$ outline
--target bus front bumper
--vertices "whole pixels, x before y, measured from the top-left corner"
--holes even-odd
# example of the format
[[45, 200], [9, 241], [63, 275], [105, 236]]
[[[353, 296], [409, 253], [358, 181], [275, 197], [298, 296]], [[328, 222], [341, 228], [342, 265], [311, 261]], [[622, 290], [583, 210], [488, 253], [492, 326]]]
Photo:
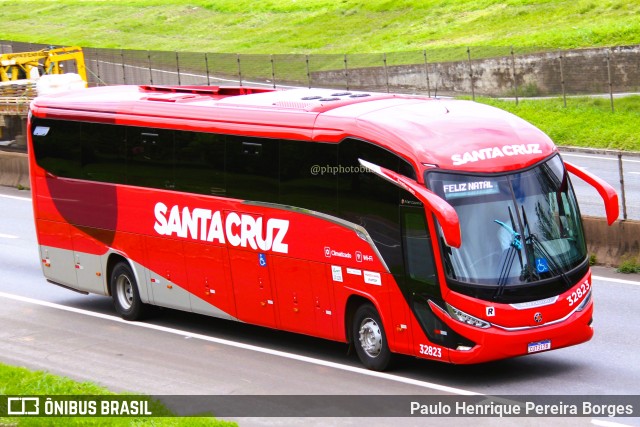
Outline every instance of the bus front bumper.
[[485, 329], [481, 329], [464, 324], [440, 313], [437, 314], [445, 323], [459, 334], [473, 341], [476, 345], [470, 348], [449, 349], [450, 362], [457, 364], [474, 364], [548, 351], [582, 343], [591, 339], [593, 335], [592, 321], [593, 309], [593, 301], [589, 301], [588, 305], [581, 311], [577, 311], [563, 321], [552, 325], [535, 327], [519, 330], [507, 330], [494, 326]]

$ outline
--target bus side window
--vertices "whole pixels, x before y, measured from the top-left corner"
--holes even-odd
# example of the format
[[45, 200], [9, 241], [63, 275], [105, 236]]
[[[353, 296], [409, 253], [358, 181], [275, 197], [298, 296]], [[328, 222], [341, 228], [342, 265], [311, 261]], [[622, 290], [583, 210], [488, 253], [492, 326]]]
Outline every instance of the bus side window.
[[226, 196], [225, 163], [225, 136], [216, 134], [181, 131], [175, 131], [175, 176], [176, 190], [207, 195]]
[[56, 176], [68, 178], [81, 178], [81, 122], [48, 120], [42, 119], [34, 119], [33, 128], [34, 134], [33, 141], [36, 160], [39, 166]]
[[126, 184], [127, 167], [126, 160], [126, 135], [124, 127], [110, 124], [88, 123], [82, 123], [82, 178], [94, 181], [112, 183]]
[[128, 170], [127, 183], [135, 186], [165, 189], [175, 189], [175, 182], [173, 166], [174, 150], [173, 131], [163, 129], [129, 128], [127, 132]]
[[256, 201], [279, 203], [279, 151], [280, 141], [275, 139], [227, 136], [225, 154], [227, 197]]
[[280, 204], [299, 207], [328, 214], [335, 215], [337, 208], [337, 161], [338, 149], [336, 144], [282, 140], [280, 147]]
[[362, 159], [397, 172], [403, 160], [393, 153], [380, 147], [361, 140], [348, 139], [339, 143], [338, 180], [338, 194], [339, 216], [346, 220], [362, 226], [367, 230], [388, 267], [393, 274], [403, 274], [403, 265], [402, 254], [399, 249], [401, 244], [401, 234], [398, 209], [401, 198], [401, 189], [363, 168], [357, 159]]

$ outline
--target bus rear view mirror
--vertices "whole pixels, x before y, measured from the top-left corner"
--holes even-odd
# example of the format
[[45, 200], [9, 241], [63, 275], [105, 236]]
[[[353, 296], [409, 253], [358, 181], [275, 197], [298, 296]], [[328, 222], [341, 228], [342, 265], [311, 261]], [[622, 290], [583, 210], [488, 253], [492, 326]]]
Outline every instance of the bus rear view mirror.
[[608, 224], [611, 225], [619, 217], [619, 209], [618, 196], [614, 188], [602, 179], [572, 164], [565, 161], [564, 163], [567, 171], [575, 175], [589, 184], [597, 190], [604, 202]]
[[459, 221], [457, 213], [451, 205], [434, 193], [422, 185], [411, 179], [387, 169], [361, 159], [358, 159], [361, 165], [365, 167], [373, 173], [410, 193], [424, 204], [426, 214], [432, 212], [436, 217], [443, 231], [445, 241], [448, 246], [459, 248], [461, 244], [461, 234]]

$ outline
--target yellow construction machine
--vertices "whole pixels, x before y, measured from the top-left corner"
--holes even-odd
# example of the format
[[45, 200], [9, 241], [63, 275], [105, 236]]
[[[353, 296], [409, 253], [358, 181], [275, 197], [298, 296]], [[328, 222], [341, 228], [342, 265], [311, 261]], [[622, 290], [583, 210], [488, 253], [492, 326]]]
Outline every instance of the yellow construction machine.
[[[23, 133], [30, 101], [37, 96], [41, 88], [37, 83], [43, 76], [63, 74], [74, 72], [77, 76], [67, 75], [76, 79], [76, 82], [87, 86], [87, 76], [83, 52], [80, 47], [61, 47], [28, 52], [6, 53], [0, 54], [0, 148], [10, 143], [14, 144], [14, 139], [20, 142], [24, 140]], [[58, 79], [55, 77], [45, 77], [52, 79]]]
[[86, 82], [87, 78], [83, 52], [80, 47], [60, 47], [62, 48], [43, 49], [38, 51], [0, 54], [0, 82], [16, 81], [25, 79], [32, 80], [42, 75], [49, 74], [62, 74], [64, 71], [62, 62], [71, 61], [75, 62], [77, 74]]

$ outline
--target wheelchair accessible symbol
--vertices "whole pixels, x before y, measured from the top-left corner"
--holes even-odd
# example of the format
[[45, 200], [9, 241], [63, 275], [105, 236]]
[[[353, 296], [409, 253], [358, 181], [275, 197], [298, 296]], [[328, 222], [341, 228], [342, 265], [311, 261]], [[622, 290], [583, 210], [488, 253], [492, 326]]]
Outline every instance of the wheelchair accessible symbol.
[[266, 254], [260, 253], [259, 254], [259, 265], [262, 267], [266, 267], [267, 265]]
[[547, 260], [542, 258], [537, 258], [536, 261], [536, 269], [538, 273], [544, 273], [549, 271], [549, 268]]

